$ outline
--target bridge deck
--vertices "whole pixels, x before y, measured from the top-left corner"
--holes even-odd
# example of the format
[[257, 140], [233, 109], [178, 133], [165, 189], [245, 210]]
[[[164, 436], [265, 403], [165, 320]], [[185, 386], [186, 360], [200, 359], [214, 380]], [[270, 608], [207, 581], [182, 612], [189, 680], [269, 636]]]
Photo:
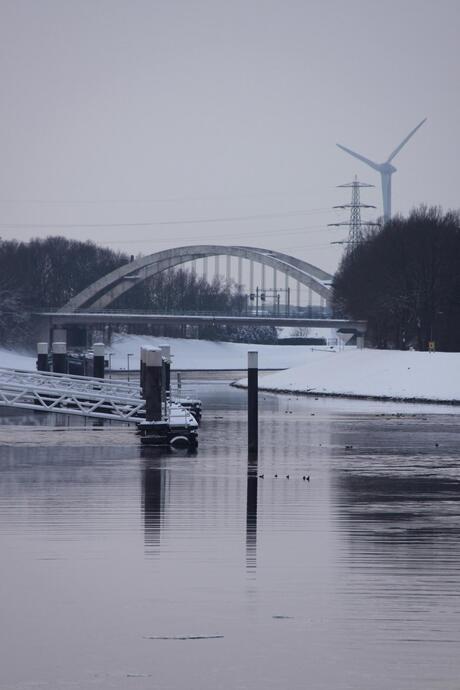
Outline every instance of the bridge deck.
[[115, 324], [130, 323], [149, 323], [166, 324], [227, 325], [242, 326], [246, 325], [271, 326], [292, 326], [318, 328], [351, 328], [365, 333], [367, 325], [366, 321], [345, 319], [271, 316], [229, 316], [214, 314], [160, 314], [140, 312], [87, 311], [83, 312], [66, 312], [44, 311], [38, 314], [44, 317], [48, 317], [54, 325], [75, 324], [98, 324], [111, 323]]

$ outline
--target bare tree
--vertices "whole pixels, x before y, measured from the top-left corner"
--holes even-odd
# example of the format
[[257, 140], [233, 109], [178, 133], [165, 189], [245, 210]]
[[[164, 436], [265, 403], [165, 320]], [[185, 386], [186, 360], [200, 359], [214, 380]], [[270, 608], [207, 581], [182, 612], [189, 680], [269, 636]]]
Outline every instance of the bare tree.
[[439, 350], [460, 350], [460, 262], [460, 217], [458, 212], [443, 213], [439, 208], [422, 207], [411, 212], [408, 218], [395, 217], [379, 231], [370, 232], [363, 243], [345, 255], [334, 279], [334, 299], [336, 312], [368, 320], [369, 337], [374, 346], [383, 347], [426, 349], [430, 341], [435, 341]]

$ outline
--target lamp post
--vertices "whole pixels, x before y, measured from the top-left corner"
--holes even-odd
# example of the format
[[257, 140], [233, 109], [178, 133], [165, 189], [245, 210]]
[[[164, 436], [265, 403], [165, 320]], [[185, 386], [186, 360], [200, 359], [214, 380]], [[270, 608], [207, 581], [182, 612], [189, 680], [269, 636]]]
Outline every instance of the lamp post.
[[112, 376], [112, 359], [113, 353], [109, 352], [108, 354], [109, 364], [109, 377], [111, 380]]
[[134, 356], [134, 353], [127, 353], [127, 377], [128, 383], [130, 380], [130, 357]]

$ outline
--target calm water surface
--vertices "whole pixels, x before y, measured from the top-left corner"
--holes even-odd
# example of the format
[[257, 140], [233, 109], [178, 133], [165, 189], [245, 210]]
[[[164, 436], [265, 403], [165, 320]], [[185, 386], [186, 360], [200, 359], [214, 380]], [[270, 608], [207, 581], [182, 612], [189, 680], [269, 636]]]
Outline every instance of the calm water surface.
[[455, 410], [269, 396], [261, 398], [259, 479], [247, 475], [245, 394], [221, 382], [196, 385], [205, 409], [198, 454], [141, 449], [133, 428], [87, 425], [44, 416], [7, 414], [0, 417], [0, 687], [4, 690], [38, 688], [229, 689], [443, 689], [460, 688], [460, 417]]

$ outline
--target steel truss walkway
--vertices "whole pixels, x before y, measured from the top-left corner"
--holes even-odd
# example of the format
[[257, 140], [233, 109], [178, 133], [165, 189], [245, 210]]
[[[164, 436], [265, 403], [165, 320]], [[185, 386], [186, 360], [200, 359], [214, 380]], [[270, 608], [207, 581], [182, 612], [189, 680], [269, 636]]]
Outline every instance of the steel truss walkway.
[[[45, 372], [37, 372], [4, 368], [0, 367], [0, 406], [111, 420], [129, 423], [145, 422], [145, 401], [141, 396], [140, 387], [132, 383], [118, 380], [110, 380]], [[174, 402], [166, 406], [164, 420], [172, 427], [196, 426], [196, 422], [190, 413], [178, 404]]]

